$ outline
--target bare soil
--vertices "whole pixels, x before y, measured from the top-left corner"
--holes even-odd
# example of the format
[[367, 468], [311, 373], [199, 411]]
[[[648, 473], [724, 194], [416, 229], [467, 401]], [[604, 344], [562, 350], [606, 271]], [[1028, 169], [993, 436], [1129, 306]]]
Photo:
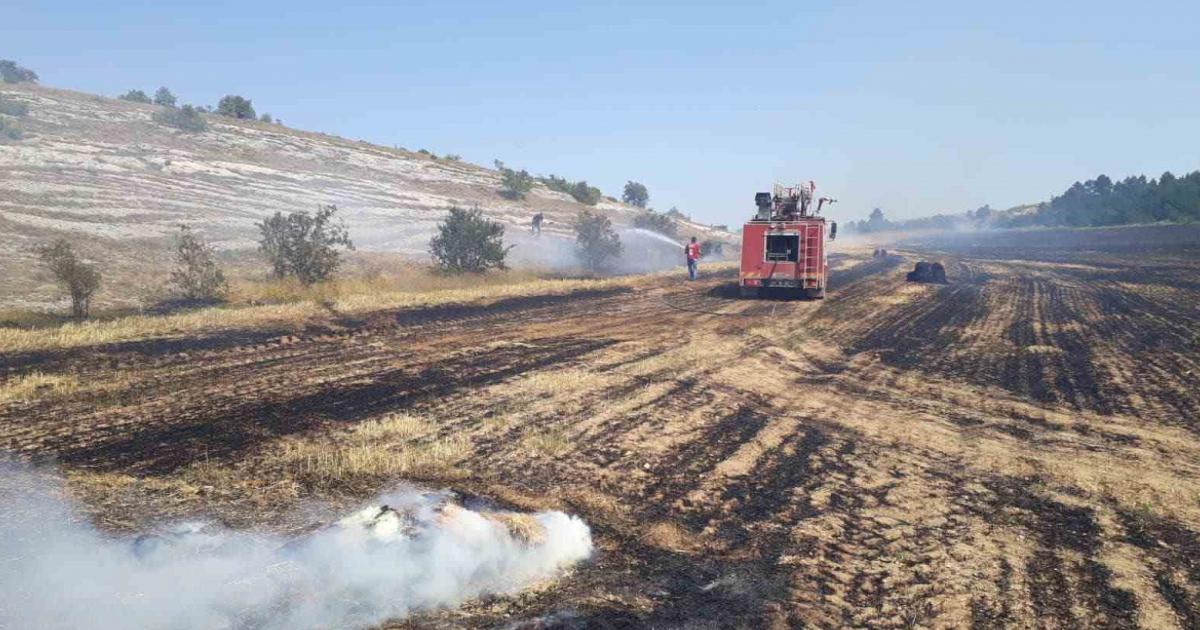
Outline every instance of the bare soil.
[[[426, 418], [431, 427], [418, 443], [459, 436], [469, 445], [458, 459], [418, 477], [525, 509], [556, 508], [579, 514], [592, 526], [600, 550], [594, 559], [553, 584], [395, 623], [397, 627], [972, 627], [1059, 628], [1200, 627], [1200, 256], [1187, 240], [1156, 248], [1152, 261], [1107, 235], [1083, 249], [929, 243], [879, 259], [852, 248], [835, 257], [831, 289], [825, 301], [737, 300], [727, 272], [697, 282], [649, 277], [628, 289], [515, 299], [489, 306], [377, 313], [297, 335], [247, 331], [167, 343], [130, 343], [63, 354], [0, 355], [0, 374], [9, 380], [33, 371], [71, 375], [84, 385], [74, 392], [0, 406], [0, 447], [32, 460], [57, 462], [99, 523], [114, 529], [136, 529], [154, 521], [201, 513], [238, 526], [303, 531], [294, 509], [312, 499], [354, 501], [398, 481], [386, 478], [314, 482], [285, 465], [279, 446], [289, 441], [329, 439], [365, 420], [402, 412]], [[951, 281], [946, 287], [905, 283], [903, 274], [921, 259], [944, 261]], [[1125, 240], [1155, 237], [1130, 230]]]

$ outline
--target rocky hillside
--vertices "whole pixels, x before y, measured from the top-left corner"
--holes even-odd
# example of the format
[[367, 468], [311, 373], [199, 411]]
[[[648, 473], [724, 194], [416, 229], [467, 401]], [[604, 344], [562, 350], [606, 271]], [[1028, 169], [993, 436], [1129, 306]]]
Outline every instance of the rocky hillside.
[[[570, 235], [570, 219], [584, 207], [568, 195], [537, 185], [524, 201], [511, 201], [500, 196], [500, 173], [480, 166], [272, 124], [207, 115], [208, 130], [197, 133], [183, 133], [151, 119], [159, 107], [28, 84], [0, 85], [0, 98], [28, 106], [24, 116], [7, 116], [22, 129], [21, 138], [0, 141], [0, 306], [44, 303], [55, 295], [53, 287], [30, 269], [32, 246], [58, 235], [70, 237], [87, 257], [102, 263], [110, 279], [136, 285], [162, 272], [169, 255], [170, 237], [181, 223], [193, 225], [223, 251], [253, 250], [256, 221], [275, 212], [317, 208], [318, 204], [337, 204], [359, 249], [398, 252], [422, 259], [434, 227], [450, 205], [480, 206], [491, 216], [519, 229], [509, 229], [516, 259], [537, 262], [539, 249], [561, 251]], [[563, 238], [551, 248], [521, 246], [528, 221], [535, 212], [545, 212], [547, 236]], [[618, 225], [628, 225], [637, 209], [604, 199], [595, 208], [610, 215]], [[684, 226], [688, 233], [709, 234], [707, 227]]]

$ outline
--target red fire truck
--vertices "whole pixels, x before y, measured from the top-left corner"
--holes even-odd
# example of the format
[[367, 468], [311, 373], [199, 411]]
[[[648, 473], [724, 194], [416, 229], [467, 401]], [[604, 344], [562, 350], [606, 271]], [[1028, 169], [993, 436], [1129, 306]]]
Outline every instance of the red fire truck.
[[819, 215], [823, 206], [837, 201], [822, 197], [813, 205], [815, 186], [811, 181], [806, 184], [788, 187], [776, 184], [773, 193], [756, 193], [755, 200], [758, 210], [754, 218], [745, 224], [743, 230], [739, 284], [742, 297], [755, 297], [768, 294], [781, 294], [819, 299], [825, 297], [827, 274], [826, 241], [836, 238], [837, 224]]

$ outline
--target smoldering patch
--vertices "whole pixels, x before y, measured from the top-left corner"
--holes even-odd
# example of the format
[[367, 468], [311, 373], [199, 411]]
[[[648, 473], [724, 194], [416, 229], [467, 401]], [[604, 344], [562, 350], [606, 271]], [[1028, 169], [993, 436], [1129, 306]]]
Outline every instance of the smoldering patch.
[[405, 488], [392, 492], [299, 538], [232, 530], [212, 523], [192, 522], [172, 524], [133, 536], [108, 536], [90, 525], [47, 483], [47, 475], [5, 470], [9, 478], [21, 477], [22, 492], [5, 494], [6, 512], [0, 519], [0, 627], [70, 628], [108, 630], [119, 628], [365, 628], [425, 610], [451, 606], [482, 595], [513, 593], [538, 582], [554, 579], [592, 554], [590, 528], [579, 518], [559, 512], [524, 513], [465, 504], [452, 492]]

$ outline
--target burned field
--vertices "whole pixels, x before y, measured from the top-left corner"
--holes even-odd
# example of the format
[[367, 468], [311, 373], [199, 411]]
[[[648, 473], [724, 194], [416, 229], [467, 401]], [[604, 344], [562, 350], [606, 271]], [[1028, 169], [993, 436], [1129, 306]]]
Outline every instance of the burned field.
[[[1196, 627], [1200, 620], [1200, 255], [1190, 240], [1169, 241], [1147, 259], [1108, 234], [1073, 247], [926, 241], [873, 260], [868, 249], [835, 255], [828, 299], [808, 302], [736, 300], [721, 273], [692, 284], [652, 276], [600, 291], [506, 299], [491, 305], [383, 312], [293, 332], [234, 331], [196, 338], [0, 356], [0, 373], [9, 387], [34, 375], [61, 384], [0, 402], [0, 446], [28, 461], [55, 463], [93, 519], [114, 533], [201, 514], [239, 529], [262, 528], [286, 535], [312, 527], [295, 509], [314, 501], [351, 504], [405, 478], [526, 510], [560, 510], [580, 516], [592, 529], [597, 553], [565, 576], [511, 596], [485, 598], [392, 622], [395, 627]], [[916, 259], [944, 260], [950, 282], [943, 286], [904, 282]], [[1125, 237], [1158, 238], [1132, 229]]]

